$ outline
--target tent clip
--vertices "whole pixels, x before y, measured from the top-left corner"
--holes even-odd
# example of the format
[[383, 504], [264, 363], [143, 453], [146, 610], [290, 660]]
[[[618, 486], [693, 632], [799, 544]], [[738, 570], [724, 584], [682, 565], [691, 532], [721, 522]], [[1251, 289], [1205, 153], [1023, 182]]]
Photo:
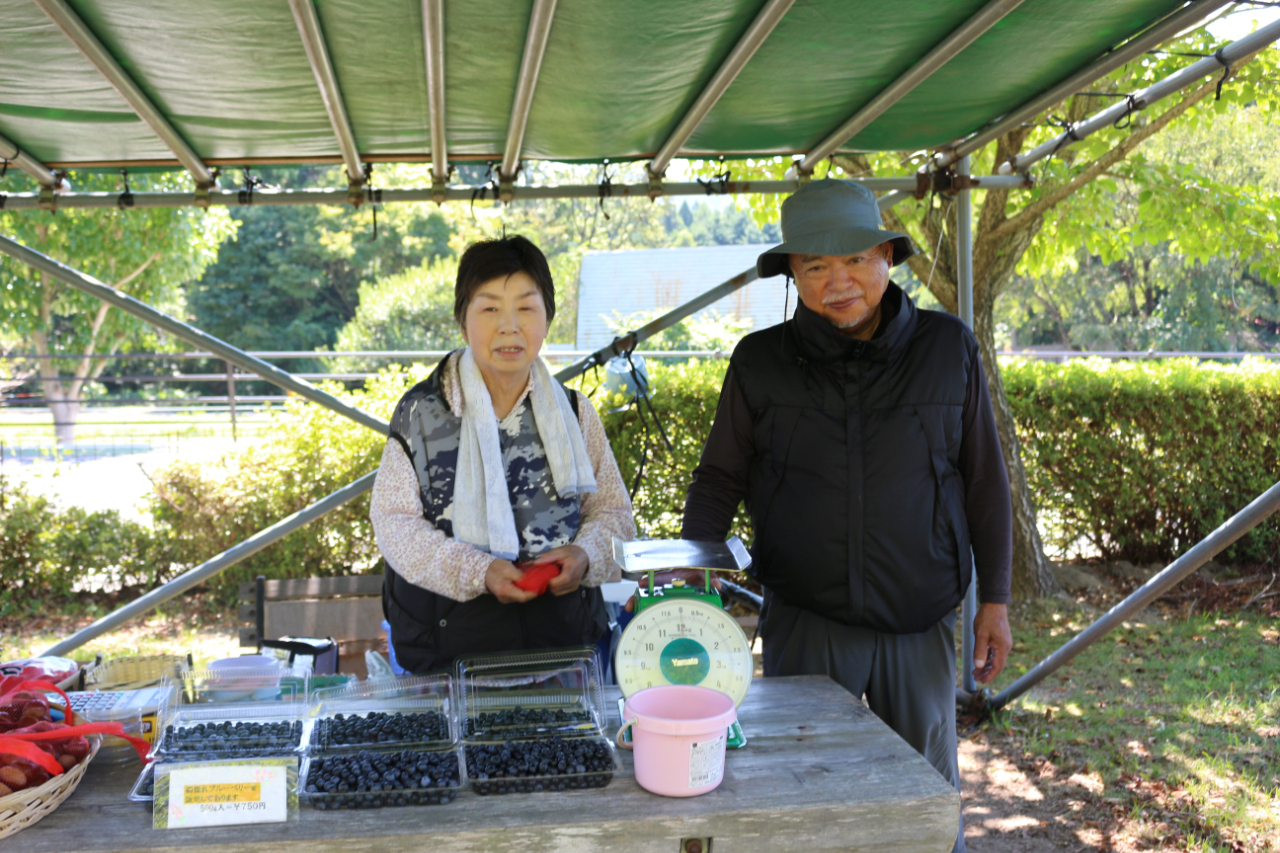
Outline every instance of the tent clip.
[[604, 207], [604, 199], [612, 196], [612, 182], [611, 177], [608, 172], [608, 159], [606, 158], [603, 163], [601, 179], [598, 185], [599, 207], [601, 213], [608, 222], [611, 218]]
[[1211, 56], [1222, 65], [1224, 69], [1222, 77], [1218, 81], [1215, 92], [1215, 101], [1220, 100], [1223, 85], [1231, 75], [1233, 71], [1232, 65], [1224, 57], [1223, 52], [1224, 48], [1220, 48]]
[[[950, 197], [961, 191], [974, 189], [980, 187], [980, 179], [969, 175], [957, 174], [953, 168], [945, 167], [926, 174], [929, 181], [929, 189], [945, 197]], [[920, 181], [918, 177], [917, 182], [917, 192], [920, 192]], [[916, 197], [923, 198], [923, 193]]]
[[654, 174], [648, 171], [648, 184], [647, 195], [651, 201], [656, 201], [656, 199], [665, 195], [663, 184], [665, 172], [662, 174]]
[[65, 181], [65, 173], [58, 171], [54, 171], [55, 184], [51, 186], [41, 186], [39, 198], [39, 207], [43, 210], [56, 212], [57, 208], [57, 193], [63, 188]]
[[121, 168], [119, 171], [122, 177], [123, 189], [117, 200], [117, 207], [121, 210], [125, 210], [134, 206], [134, 196], [130, 189], [127, 169]]
[[238, 196], [238, 203], [241, 205], [252, 205], [255, 188], [268, 186], [261, 178], [251, 175], [249, 166], [242, 167], [244, 178], [244, 189], [240, 190]]

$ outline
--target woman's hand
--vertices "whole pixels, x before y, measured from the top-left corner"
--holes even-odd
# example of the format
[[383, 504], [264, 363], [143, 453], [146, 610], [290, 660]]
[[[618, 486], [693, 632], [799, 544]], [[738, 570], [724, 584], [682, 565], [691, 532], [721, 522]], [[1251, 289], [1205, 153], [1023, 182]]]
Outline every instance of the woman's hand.
[[589, 558], [585, 550], [578, 546], [570, 544], [547, 551], [533, 559], [528, 565], [555, 563], [560, 566], [560, 574], [551, 580], [548, 585], [548, 591], [557, 596], [565, 595], [579, 589], [582, 579], [589, 568]]
[[523, 577], [524, 573], [510, 561], [502, 559], [495, 559], [486, 570], [485, 583], [486, 589], [495, 595], [501, 603], [521, 603], [529, 601], [536, 597], [533, 593], [521, 589], [514, 584]]

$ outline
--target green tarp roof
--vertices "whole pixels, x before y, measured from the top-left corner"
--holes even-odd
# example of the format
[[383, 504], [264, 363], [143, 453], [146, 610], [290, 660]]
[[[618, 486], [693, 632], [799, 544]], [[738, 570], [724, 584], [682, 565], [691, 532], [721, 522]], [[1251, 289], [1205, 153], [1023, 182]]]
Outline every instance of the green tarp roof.
[[[283, 0], [71, 0], [70, 5], [203, 160], [212, 163], [338, 162], [340, 151], [288, 3]], [[762, 0], [558, 0], [521, 152], [522, 158], [589, 161], [648, 157], [659, 148], [763, 5]], [[766, 155], [808, 151], [987, 2], [981, 0], [797, 0], [682, 149], [682, 155]], [[1178, 7], [1181, 0], [1028, 0], [849, 142], [847, 150], [911, 150], [947, 144], [1013, 108]], [[173, 154], [32, 0], [0, 0], [0, 134], [51, 167], [177, 164]], [[377, 160], [428, 160], [431, 151], [421, 0], [314, 0], [361, 156]], [[532, 0], [449, 0], [445, 4], [446, 132], [450, 159], [502, 159]]]

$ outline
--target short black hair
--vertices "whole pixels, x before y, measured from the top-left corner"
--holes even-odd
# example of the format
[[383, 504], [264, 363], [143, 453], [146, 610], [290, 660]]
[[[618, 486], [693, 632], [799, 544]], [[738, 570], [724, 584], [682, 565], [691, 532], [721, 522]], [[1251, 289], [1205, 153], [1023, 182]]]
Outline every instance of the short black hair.
[[479, 287], [492, 280], [507, 277], [518, 272], [524, 272], [536, 283], [544, 302], [548, 323], [555, 317], [555, 287], [546, 257], [538, 247], [525, 237], [517, 235], [511, 237], [477, 242], [468, 247], [460, 259], [455, 288], [455, 318], [460, 326], [465, 326], [465, 315], [471, 298]]

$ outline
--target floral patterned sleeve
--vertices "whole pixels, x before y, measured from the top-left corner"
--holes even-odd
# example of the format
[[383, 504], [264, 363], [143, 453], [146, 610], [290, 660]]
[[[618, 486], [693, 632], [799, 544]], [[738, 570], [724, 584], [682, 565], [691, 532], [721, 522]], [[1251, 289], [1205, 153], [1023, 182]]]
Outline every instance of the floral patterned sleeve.
[[636, 528], [632, 505], [601, 420], [588, 398], [575, 390], [578, 395], [578, 415], [586, 449], [592, 463], [597, 484], [597, 492], [584, 495], [581, 506], [582, 524], [573, 542], [586, 551], [591, 565], [583, 580], [585, 586], [593, 587], [610, 580], [619, 569], [612, 559], [612, 541], [615, 536], [628, 541], [636, 537]]
[[485, 593], [485, 574], [495, 558], [490, 554], [446, 535], [424, 518], [417, 478], [411, 461], [399, 443], [393, 439], [386, 442], [373, 491], [370, 515], [378, 547], [387, 561], [398, 574], [410, 583], [457, 601], [467, 601]]

